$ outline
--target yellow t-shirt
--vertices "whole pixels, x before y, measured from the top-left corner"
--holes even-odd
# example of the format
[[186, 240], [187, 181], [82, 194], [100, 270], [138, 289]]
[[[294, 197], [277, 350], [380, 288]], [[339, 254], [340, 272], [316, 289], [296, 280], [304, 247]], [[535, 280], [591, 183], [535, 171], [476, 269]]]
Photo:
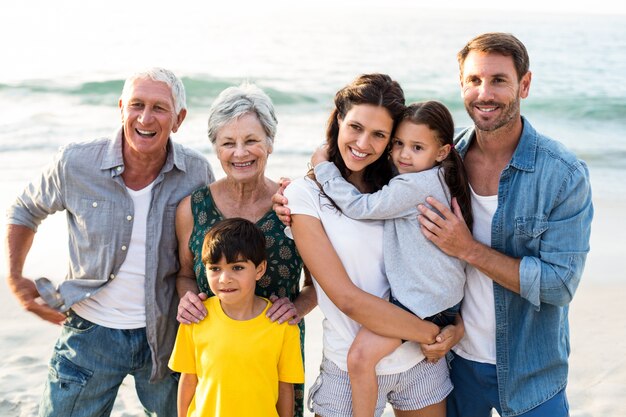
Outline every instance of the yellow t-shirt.
[[300, 346], [298, 326], [272, 322], [264, 315], [271, 304], [267, 299], [268, 304], [260, 315], [250, 320], [242, 321], [233, 320], [224, 313], [217, 297], [212, 297], [204, 302], [208, 312], [207, 317], [198, 324], [180, 325], [172, 354], [169, 361], [169, 367], [176, 372], [197, 374], [198, 382], [194, 397], [187, 412], [187, 417], [221, 416], [225, 417], [240, 416], [252, 417], [256, 416], [263, 417], [277, 416], [276, 405], [278, 398], [278, 382], [301, 383], [305, 380]]

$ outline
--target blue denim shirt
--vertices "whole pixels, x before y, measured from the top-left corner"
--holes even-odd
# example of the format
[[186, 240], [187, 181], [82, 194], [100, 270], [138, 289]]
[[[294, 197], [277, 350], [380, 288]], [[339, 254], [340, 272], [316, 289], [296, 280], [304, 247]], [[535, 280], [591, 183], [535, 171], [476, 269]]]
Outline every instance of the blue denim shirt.
[[[31, 182], [8, 210], [7, 215], [9, 224], [23, 225], [35, 231], [43, 219], [54, 212], [65, 210], [68, 224], [69, 242], [69, 269], [65, 280], [58, 288], [67, 309], [76, 302], [90, 297], [116, 276], [127, 255], [125, 249], [130, 240], [134, 218], [133, 202], [127, 191], [121, 175], [125, 171], [122, 153], [122, 130], [112, 139], [105, 138], [81, 143], [73, 143], [61, 148], [53, 162], [35, 181]], [[175, 290], [175, 278], [179, 268], [175, 227], [175, 213], [179, 201], [197, 188], [213, 181], [214, 176], [208, 161], [201, 154], [169, 140], [167, 159], [154, 183], [146, 231], [146, 267], [145, 271], [146, 331], [152, 353], [153, 365], [152, 379], [160, 379], [169, 373], [167, 362], [174, 343], [177, 327], [176, 319], [177, 297]]]
[[[492, 221], [491, 247], [509, 256], [522, 259], [519, 271], [521, 294], [516, 294], [493, 282], [496, 314], [496, 363], [499, 395], [503, 417], [518, 415], [548, 400], [566, 386], [568, 373], [569, 339], [568, 308], [580, 281], [589, 247], [590, 228], [593, 214], [588, 168], [561, 144], [537, 132], [524, 117], [523, 130], [520, 140], [511, 160], [501, 173], [498, 190], [498, 206]], [[457, 144], [457, 148], [464, 157], [475, 135], [472, 127], [461, 132]]]

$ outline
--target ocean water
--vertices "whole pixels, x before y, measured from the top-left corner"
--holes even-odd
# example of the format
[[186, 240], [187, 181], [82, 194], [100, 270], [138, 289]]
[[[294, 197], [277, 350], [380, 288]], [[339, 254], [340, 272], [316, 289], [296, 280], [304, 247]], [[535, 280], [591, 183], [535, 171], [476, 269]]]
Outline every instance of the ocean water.
[[460, 97], [456, 53], [471, 36], [487, 31], [506, 31], [515, 34], [528, 46], [533, 74], [530, 97], [522, 102], [522, 111], [537, 129], [563, 142], [590, 165], [596, 197], [626, 198], [626, 187], [621, 180], [626, 163], [626, 16], [428, 10], [416, 7], [340, 7], [284, 9], [213, 9], [211, 5], [191, 4], [171, 15], [161, 7], [147, 8], [141, 1], [136, 5], [84, 5], [70, 1], [73, 9], [40, 2], [36, 14], [26, 6], [6, 5], [0, 32], [4, 65], [0, 69], [0, 175], [20, 188], [64, 143], [111, 134], [120, 125], [117, 101], [125, 78], [134, 71], [153, 65], [167, 66], [182, 77], [187, 88], [189, 115], [175, 139], [214, 157], [206, 136], [206, 113], [213, 100], [223, 88], [248, 80], [264, 88], [275, 102], [280, 128], [267, 173], [272, 177], [301, 175], [305, 170], [310, 151], [324, 139], [324, 129], [334, 93], [362, 72], [386, 72], [402, 84], [408, 101], [439, 99], [451, 108], [458, 127], [469, 125]]

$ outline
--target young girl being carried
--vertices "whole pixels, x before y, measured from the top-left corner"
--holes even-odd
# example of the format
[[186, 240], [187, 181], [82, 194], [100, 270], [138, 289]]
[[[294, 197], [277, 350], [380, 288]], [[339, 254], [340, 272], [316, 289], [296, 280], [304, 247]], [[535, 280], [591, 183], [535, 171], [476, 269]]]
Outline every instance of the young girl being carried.
[[[316, 178], [326, 194], [346, 216], [356, 219], [385, 219], [383, 253], [385, 271], [391, 287], [391, 301], [418, 316], [443, 327], [454, 322], [462, 298], [465, 281], [465, 263], [447, 255], [426, 239], [420, 230], [417, 206], [425, 203], [428, 196], [450, 203], [455, 197], [461, 209], [466, 223], [471, 231], [472, 219], [469, 185], [462, 161], [453, 144], [454, 126], [451, 114], [443, 104], [435, 101], [409, 104], [392, 139], [390, 157], [398, 173], [390, 182], [379, 191], [364, 195], [353, 185], [344, 179], [335, 165], [327, 160], [325, 149], [317, 150], [312, 159]], [[375, 410], [378, 386], [375, 369], [377, 363], [401, 344], [402, 340], [380, 336], [362, 327], [351, 346], [347, 359], [351, 386], [354, 417], [372, 416]]]

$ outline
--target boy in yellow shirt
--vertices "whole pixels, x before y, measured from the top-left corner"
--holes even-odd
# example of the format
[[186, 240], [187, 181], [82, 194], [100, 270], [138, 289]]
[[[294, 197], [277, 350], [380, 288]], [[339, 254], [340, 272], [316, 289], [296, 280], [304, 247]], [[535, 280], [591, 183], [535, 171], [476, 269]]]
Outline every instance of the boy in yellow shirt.
[[216, 223], [208, 232], [203, 243], [202, 256], [210, 288], [215, 295], [204, 302], [209, 315], [198, 324], [180, 325], [169, 365], [171, 369], [181, 373], [178, 391], [178, 417], [225, 416], [293, 417], [293, 383], [303, 383], [304, 377], [298, 327], [283, 323], [272, 322], [264, 315], [272, 303], [254, 294], [256, 282], [263, 276], [266, 266], [264, 234], [252, 223], [242, 218], [229, 218]]

